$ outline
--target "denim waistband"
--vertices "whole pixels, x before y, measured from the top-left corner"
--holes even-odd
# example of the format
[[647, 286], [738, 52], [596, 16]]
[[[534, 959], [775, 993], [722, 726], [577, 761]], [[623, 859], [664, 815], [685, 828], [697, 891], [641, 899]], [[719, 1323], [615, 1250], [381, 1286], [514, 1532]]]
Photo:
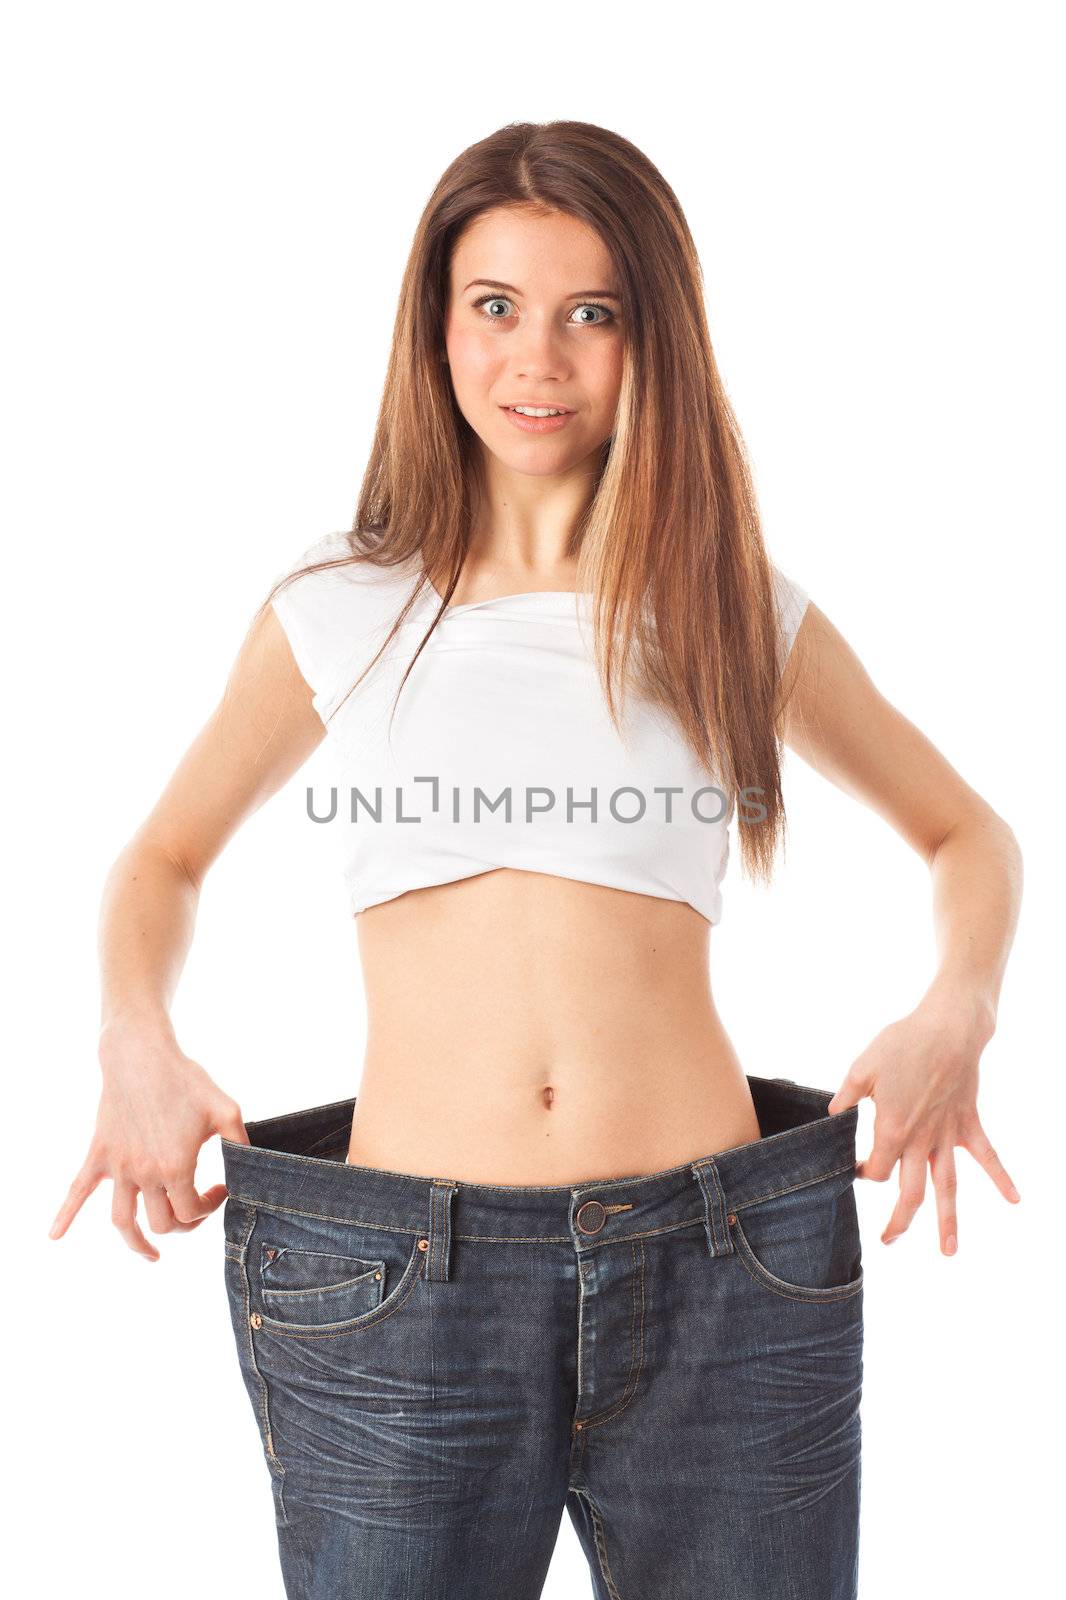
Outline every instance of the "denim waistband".
[[855, 1168], [858, 1106], [832, 1116], [826, 1111], [833, 1092], [800, 1085], [789, 1079], [747, 1076], [762, 1137], [652, 1174], [557, 1185], [494, 1185], [400, 1173], [345, 1162], [356, 1101], [352, 1098], [246, 1123], [250, 1145], [221, 1138], [227, 1191], [236, 1201], [313, 1217], [424, 1233], [427, 1239], [427, 1277], [447, 1278], [452, 1233], [509, 1243], [555, 1241], [572, 1243], [581, 1251], [703, 1221], [712, 1255], [733, 1252], [728, 1213]]

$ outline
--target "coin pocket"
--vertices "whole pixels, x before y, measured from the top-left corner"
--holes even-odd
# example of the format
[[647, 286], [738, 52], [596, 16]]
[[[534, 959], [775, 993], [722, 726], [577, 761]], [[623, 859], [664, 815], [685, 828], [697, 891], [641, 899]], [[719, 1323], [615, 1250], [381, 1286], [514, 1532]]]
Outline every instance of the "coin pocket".
[[308, 1326], [344, 1322], [377, 1308], [384, 1297], [387, 1267], [385, 1259], [369, 1259], [328, 1252], [293, 1248], [265, 1237], [260, 1243], [258, 1256], [263, 1312], [280, 1322]]

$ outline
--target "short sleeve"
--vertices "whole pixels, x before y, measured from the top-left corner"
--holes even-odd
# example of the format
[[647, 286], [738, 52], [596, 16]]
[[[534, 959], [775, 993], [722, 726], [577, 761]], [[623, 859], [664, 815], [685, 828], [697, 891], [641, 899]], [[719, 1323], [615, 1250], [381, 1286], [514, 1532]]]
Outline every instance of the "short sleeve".
[[[285, 633], [300, 673], [314, 693], [314, 707], [324, 721], [341, 691], [340, 675], [351, 658], [356, 644], [355, 629], [354, 587], [358, 582], [357, 570], [351, 566], [325, 569], [297, 576], [274, 596], [271, 605]], [[274, 583], [314, 563], [348, 557], [353, 553], [349, 538], [344, 533], [331, 533], [307, 548], [296, 562], [275, 577]]]
[[783, 673], [810, 601], [808, 593], [797, 583], [772, 563], [778, 618], [779, 648], [779, 671]]

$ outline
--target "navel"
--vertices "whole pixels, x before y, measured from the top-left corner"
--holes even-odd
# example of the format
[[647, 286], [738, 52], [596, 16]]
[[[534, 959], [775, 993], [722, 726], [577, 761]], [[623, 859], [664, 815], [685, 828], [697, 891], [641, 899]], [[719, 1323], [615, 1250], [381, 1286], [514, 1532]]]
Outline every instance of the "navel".
[[546, 1086], [542, 1091], [542, 1098], [545, 1108], [551, 1110], [555, 1093], [551, 1086]]

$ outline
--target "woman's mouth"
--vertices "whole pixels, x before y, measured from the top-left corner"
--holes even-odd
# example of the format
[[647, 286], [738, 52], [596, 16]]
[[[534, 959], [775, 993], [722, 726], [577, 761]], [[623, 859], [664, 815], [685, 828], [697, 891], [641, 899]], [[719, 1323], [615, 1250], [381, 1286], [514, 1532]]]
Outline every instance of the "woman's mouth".
[[525, 432], [537, 434], [555, 432], [565, 426], [575, 413], [571, 411], [563, 411], [554, 415], [541, 415], [547, 408], [534, 407], [519, 409], [505, 406], [501, 408], [512, 424]]

